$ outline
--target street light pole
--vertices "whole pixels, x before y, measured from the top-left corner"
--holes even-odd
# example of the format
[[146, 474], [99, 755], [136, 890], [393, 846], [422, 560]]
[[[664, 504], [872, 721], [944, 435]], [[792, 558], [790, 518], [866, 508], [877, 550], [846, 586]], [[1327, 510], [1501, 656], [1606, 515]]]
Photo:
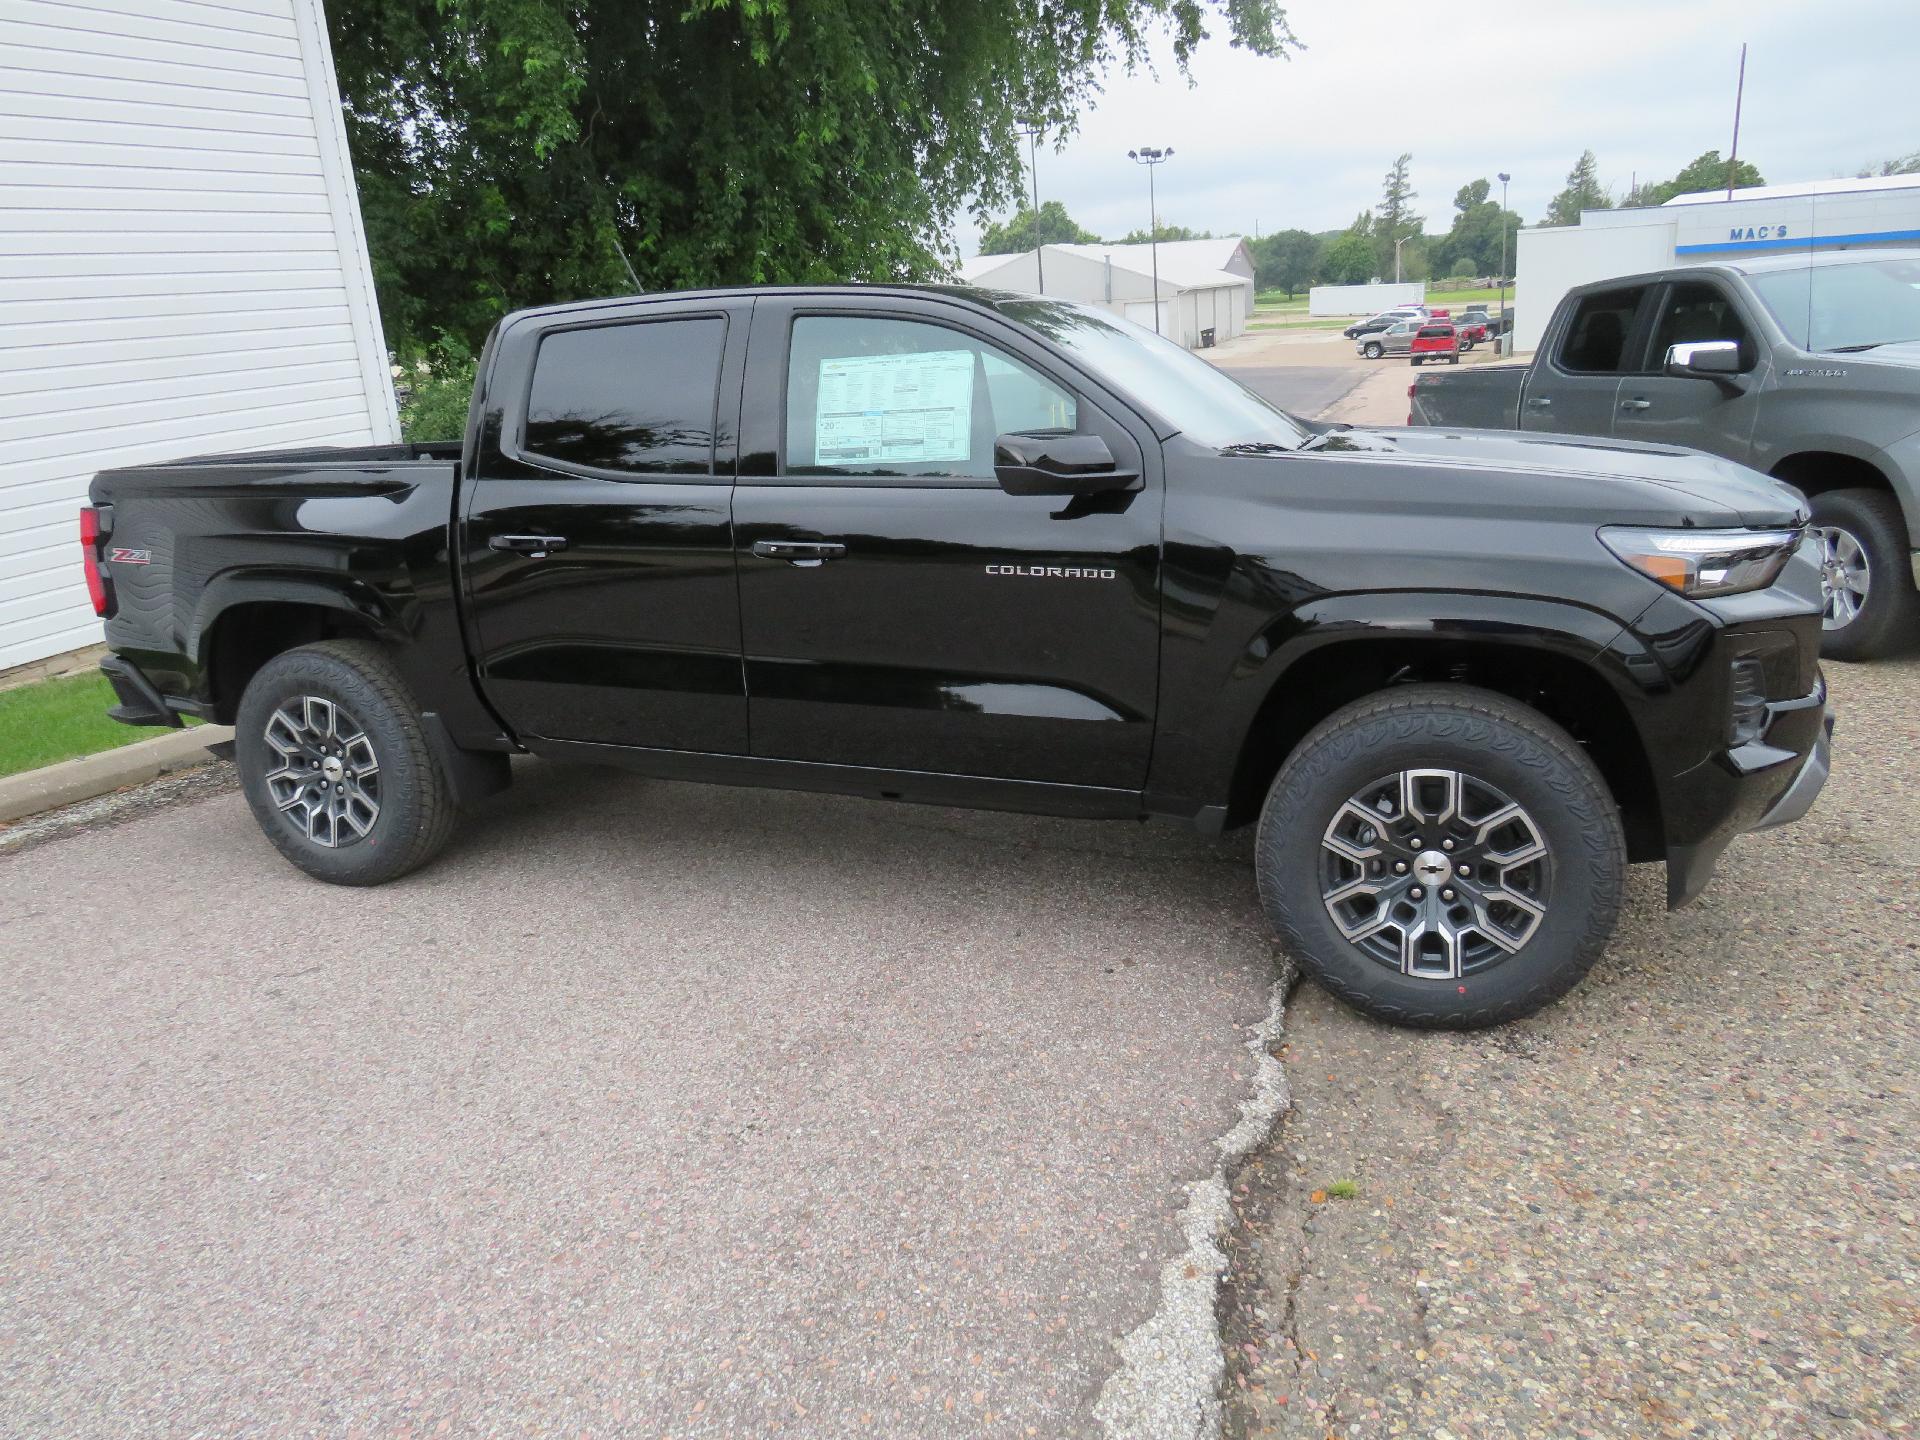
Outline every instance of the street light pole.
[[1032, 192], [1032, 208], [1035, 224], [1037, 289], [1044, 296], [1044, 241], [1039, 229], [1039, 207], [1037, 177], [1037, 140], [1042, 131], [1037, 127], [1023, 130], [1029, 140], [1030, 150], [1030, 172]]
[[1173, 156], [1174, 150], [1170, 147], [1162, 149], [1143, 147], [1128, 152], [1129, 159], [1148, 167], [1150, 198], [1150, 251], [1152, 264], [1154, 323], [1155, 333], [1160, 334], [1159, 287], [1157, 264], [1157, 204], [1154, 181], [1154, 168]]
[[1401, 248], [1409, 237], [1404, 236], [1395, 239], [1394, 244], [1395, 270], [1395, 284], [1401, 283], [1402, 276]]
[[1500, 338], [1504, 343], [1498, 347], [1497, 353], [1504, 355], [1512, 353], [1512, 326], [1508, 324], [1505, 312], [1506, 304], [1508, 213], [1507, 204], [1508, 184], [1511, 178], [1508, 172], [1500, 172], [1497, 177], [1502, 185], [1502, 196], [1500, 220], [1501, 229], [1500, 294], [1500, 306], [1503, 332]]

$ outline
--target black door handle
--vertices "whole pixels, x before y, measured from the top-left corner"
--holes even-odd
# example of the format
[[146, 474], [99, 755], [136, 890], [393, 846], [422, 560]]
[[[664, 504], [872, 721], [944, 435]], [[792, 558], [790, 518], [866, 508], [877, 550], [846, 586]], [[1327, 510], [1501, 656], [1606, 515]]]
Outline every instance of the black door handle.
[[568, 542], [566, 537], [546, 535], [502, 535], [493, 535], [488, 542], [492, 550], [521, 554], [533, 558], [544, 558], [549, 552], [566, 549]]
[[755, 557], [785, 560], [796, 566], [814, 567], [827, 560], [840, 558], [845, 555], [847, 546], [839, 542], [792, 541], [759, 540], [752, 544], [751, 552]]

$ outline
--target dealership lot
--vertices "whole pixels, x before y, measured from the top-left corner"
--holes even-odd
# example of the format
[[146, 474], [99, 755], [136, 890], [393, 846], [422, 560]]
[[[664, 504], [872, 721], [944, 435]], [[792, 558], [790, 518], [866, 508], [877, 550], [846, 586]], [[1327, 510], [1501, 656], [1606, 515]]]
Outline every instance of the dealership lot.
[[0, 1000], [0, 1075], [9, 1107], [0, 1155], [0, 1434], [431, 1432], [562, 1434], [1083, 1434], [1120, 1339], [1154, 1309], [1159, 1267], [1181, 1247], [1174, 1219], [1250, 1087], [1249, 1032], [1267, 1013], [1274, 963], [1243, 850], [1168, 829], [932, 810], [782, 793], [700, 788], [532, 763], [434, 868], [379, 890], [339, 890], [306, 880], [266, 846], [235, 791], [43, 844], [0, 862], [0, 940], [10, 972]]

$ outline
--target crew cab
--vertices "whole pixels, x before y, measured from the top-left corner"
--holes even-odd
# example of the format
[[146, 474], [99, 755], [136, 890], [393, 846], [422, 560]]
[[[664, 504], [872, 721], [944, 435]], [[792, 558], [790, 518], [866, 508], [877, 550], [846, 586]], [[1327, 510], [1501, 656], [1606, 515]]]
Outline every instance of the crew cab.
[[1808, 495], [1822, 552], [1824, 655], [1849, 661], [1876, 658], [1920, 640], [1920, 250], [1869, 250], [1733, 259], [1589, 284], [1571, 290], [1554, 311], [1532, 364], [1491, 366], [1415, 383], [1410, 425], [1492, 427], [1635, 440], [1699, 448], [1769, 473]]
[[1628, 861], [1665, 862], [1670, 904], [1691, 899], [1737, 834], [1802, 815], [1828, 770], [1825, 690], [1817, 667], [1818, 568], [1795, 493], [1738, 465], [1663, 446], [1303, 423], [1183, 349], [1094, 307], [982, 290], [881, 287], [709, 291], [568, 304], [509, 315], [485, 346], [465, 438], [442, 444], [227, 455], [101, 472], [81, 528], [121, 721], [168, 726], [191, 714], [232, 724], [243, 793], [269, 840], [312, 877], [344, 885], [392, 881], [434, 856], [463, 812], [509, 781], [514, 755], [611, 764], [652, 776], [1084, 817], [1173, 817], [1208, 833], [1257, 822], [1256, 879], [1265, 914], [1305, 968], [1353, 1005], [1401, 1023], [1472, 1027], [1526, 1014], [1574, 985], [1606, 946]]

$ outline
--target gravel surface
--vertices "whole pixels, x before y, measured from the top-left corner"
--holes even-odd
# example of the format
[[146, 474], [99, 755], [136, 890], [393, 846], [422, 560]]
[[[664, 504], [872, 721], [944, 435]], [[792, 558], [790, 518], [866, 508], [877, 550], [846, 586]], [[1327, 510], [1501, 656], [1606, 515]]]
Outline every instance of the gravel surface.
[[1920, 777], [1920, 658], [1868, 666], [1828, 666], [1838, 718], [1834, 775], [1813, 813], [1798, 825], [1737, 841], [1714, 884], [1691, 908], [1667, 915], [1658, 867], [1637, 867], [1613, 952], [1568, 1000], [1527, 1022], [1471, 1036], [1420, 1034], [1377, 1027], [1303, 986], [1289, 1004], [1285, 1061], [1295, 1106], [1272, 1143], [1237, 1173], [1234, 1274], [1222, 1306], [1233, 1359], [1228, 1426], [1233, 1436], [1380, 1437], [1906, 1436], [1920, 1430]]
[[[514, 1434], [1012, 1436], [1093, 1434], [1099, 1390], [1162, 1298], [1163, 1265], [1193, 1245], [1191, 1204], [1277, 1069], [1250, 1040], [1270, 1021], [1275, 955], [1258, 913], [1245, 848], [1163, 828], [933, 810], [796, 794], [667, 785], [615, 772], [524, 764], [514, 789], [489, 806], [430, 870], [378, 890], [332, 888], [302, 878], [265, 845], [223, 765], [168, 785], [213, 787], [209, 798], [96, 802], [95, 828], [15, 846], [0, 861], [0, 1435]], [[1211, 1342], [1181, 1372], [1111, 1397], [1142, 1408], [1192, 1393], [1193, 1367], [1220, 1363]]]

